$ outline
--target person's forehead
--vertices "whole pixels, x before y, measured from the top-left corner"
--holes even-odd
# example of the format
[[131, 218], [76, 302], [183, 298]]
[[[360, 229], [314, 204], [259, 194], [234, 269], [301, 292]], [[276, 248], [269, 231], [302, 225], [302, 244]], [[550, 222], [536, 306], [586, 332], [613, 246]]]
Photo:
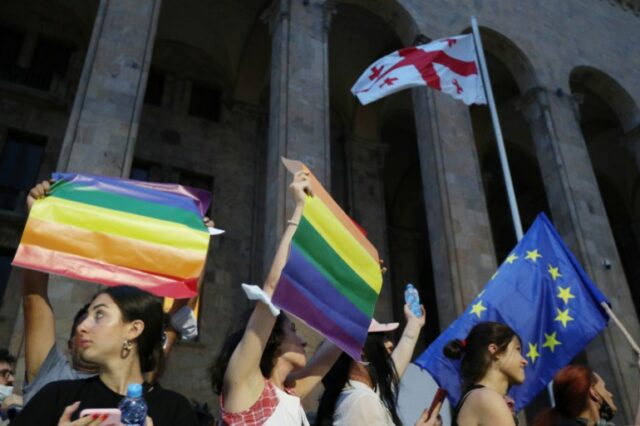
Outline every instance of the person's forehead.
[[0, 361], [0, 370], [9, 369], [11, 369], [11, 365], [5, 361]]
[[90, 303], [89, 310], [96, 308], [99, 305], [103, 305], [107, 307], [111, 307], [115, 304], [110, 296], [106, 294], [103, 293], [99, 295]]

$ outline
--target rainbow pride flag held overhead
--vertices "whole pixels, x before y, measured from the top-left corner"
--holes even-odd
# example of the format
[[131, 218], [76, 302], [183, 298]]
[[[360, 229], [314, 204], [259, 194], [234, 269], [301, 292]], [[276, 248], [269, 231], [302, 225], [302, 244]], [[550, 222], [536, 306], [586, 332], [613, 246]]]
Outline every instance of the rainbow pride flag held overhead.
[[153, 183], [114, 178], [65, 173], [56, 173], [52, 176], [55, 181], [48, 196], [35, 202], [30, 212], [13, 264], [22, 267], [112, 286], [119, 285], [133, 285], [159, 296], [178, 298], [194, 297], [197, 293], [197, 283], [205, 262], [209, 241], [209, 233], [203, 222], [203, 216], [210, 203], [209, 192], [177, 185]]
[[[382, 284], [382, 275], [377, 251], [353, 222], [331, 197], [316, 178], [310, 173], [311, 184], [314, 196], [307, 198], [300, 223], [293, 237], [289, 259], [285, 266], [273, 297], [274, 304], [295, 315], [329, 339], [355, 359], [359, 360]], [[289, 172], [295, 173], [300, 170], [308, 170], [302, 162], [282, 159]]]

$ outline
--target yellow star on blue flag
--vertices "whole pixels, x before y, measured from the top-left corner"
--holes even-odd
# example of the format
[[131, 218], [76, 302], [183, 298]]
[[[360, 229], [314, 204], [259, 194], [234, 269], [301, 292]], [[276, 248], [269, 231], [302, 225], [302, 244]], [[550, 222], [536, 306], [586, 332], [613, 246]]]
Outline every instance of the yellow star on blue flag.
[[487, 308], [482, 305], [482, 301], [481, 300], [476, 303], [472, 305], [471, 314], [475, 314], [480, 318], [483, 311], [485, 311]]
[[569, 300], [575, 298], [575, 297], [572, 293], [571, 295], [571, 291], [570, 287], [566, 287], [566, 288], [562, 287], [558, 287], [558, 293], [557, 297], [563, 300], [565, 304], [568, 304]]
[[500, 267], [500, 273], [494, 276], [485, 286], [483, 291], [459, 318], [450, 325], [416, 360], [416, 364], [427, 370], [442, 388], [446, 390], [451, 403], [456, 406], [461, 395], [460, 361], [447, 358], [443, 353], [444, 346], [453, 339], [466, 339], [470, 330], [474, 325], [484, 321], [492, 321], [507, 324], [518, 334], [524, 355], [529, 362], [526, 367], [526, 381], [521, 385], [513, 387], [510, 392], [516, 403], [516, 410], [520, 410], [541, 391], [559, 369], [568, 364], [607, 324], [608, 318], [601, 305], [608, 302], [574, 257], [544, 214], [540, 214], [527, 232]]
[[528, 342], [529, 349], [528, 353], [526, 355], [527, 358], [529, 358], [531, 363], [535, 363], [536, 359], [541, 356], [537, 348], [537, 344], [529, 343]]

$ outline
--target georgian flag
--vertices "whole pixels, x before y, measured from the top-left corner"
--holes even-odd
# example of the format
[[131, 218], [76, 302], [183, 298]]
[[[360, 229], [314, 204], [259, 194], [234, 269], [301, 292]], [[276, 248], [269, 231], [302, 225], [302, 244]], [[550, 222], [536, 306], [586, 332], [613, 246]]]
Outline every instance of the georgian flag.
[[466, 105], [487, 103], [477, 61], [474, 43], [472, 35], [461, 35], [437, 40], [430, 43], [414, 47], [408, 47], [392, 53], [380, 59], [368, 67], [351, 89], [352, 93], [365, 105], [383, 97], [407, 88], [425, 85], [449, 94], [456, 99], [462, 100]]

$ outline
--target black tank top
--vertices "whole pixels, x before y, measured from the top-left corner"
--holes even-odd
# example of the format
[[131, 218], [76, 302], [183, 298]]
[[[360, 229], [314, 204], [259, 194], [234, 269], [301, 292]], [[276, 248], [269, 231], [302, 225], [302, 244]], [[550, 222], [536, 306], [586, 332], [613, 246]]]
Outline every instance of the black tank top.
[[484, 385], [474, 384], [469, 389], [463, 396], [456, 407], [453, 413], [451, 426], [458, 426], [457, 420], [458, 416], [459, 413], [464, 403], [472, 391], [478, 389], [486, 387]]

